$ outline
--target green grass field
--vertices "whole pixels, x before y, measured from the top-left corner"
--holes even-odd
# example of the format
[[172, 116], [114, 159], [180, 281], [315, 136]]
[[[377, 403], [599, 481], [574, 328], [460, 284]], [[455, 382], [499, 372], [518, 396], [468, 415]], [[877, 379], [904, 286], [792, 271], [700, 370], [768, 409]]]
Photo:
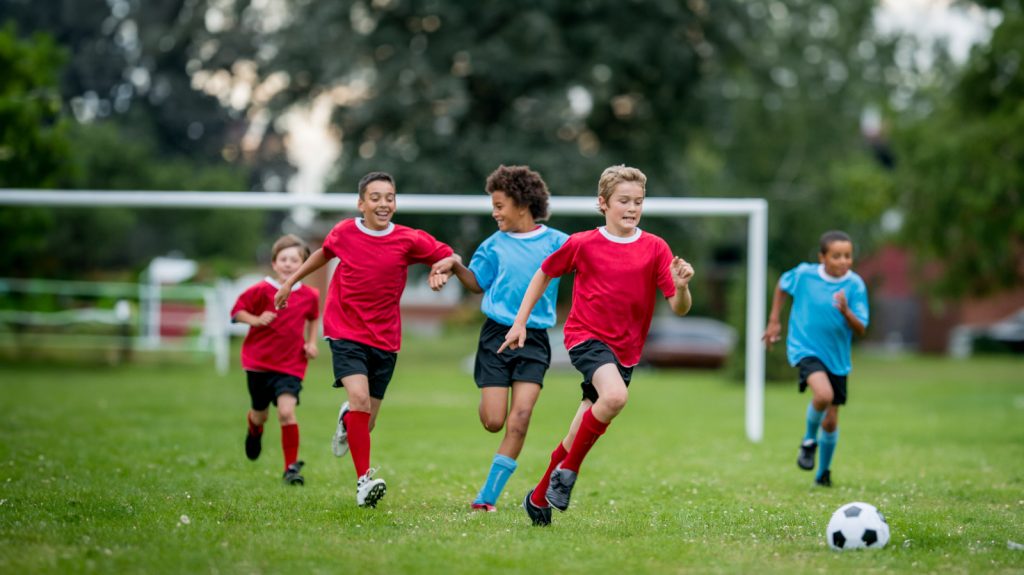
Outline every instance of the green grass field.
[[[485, 433], [476, 417], [478, 391], [460, 367], [476, 341], [472, 332], [435, 339], [408, 338], [373, 438], [373, 463], [388, 482], [388, 494], [377, 509], [359, 509], [354, 502], [354, 472], [350, 458], [334, 459], [328, 445], [342, 391], [330, 389], [327, 346], [310, 371], [299, 412], [307, 486], [295, 489], [282, 486], [279, 430], [268, 424], [262, 459], [246, 461], [242, 446], [247, 397], [240, 367], [221, 378], [206, 364], [87, 367], [54, 364], [0, 365], [0, 385], [4, 406], [0, 436], [0, 573], [702, 573], [897, 572], [1024, 573], [1024, 550], [1010, 549], [1009, 541], [1024, 543], [1024, 359], [1003, 357], [961, 361], [856, 355], [850, 405], [842, 410], [832, 489], [813, 488], [811, 475], [794, 465], [807, 399], [788, 384], [768, 385], [765, 441], [752, 445], [743, 432], [743, 388], [714, 371], [638, 371], [629, 405], [584, 463], [569, 512], [555, 515], [551, 528], [532, 528], [520, 507], [579, 402], [575, 372], [552, 372], [537, 407], [524, 453], [495, 514], [467, 511], [501, 436]], [[893, 539], [882, 551], [835, 553], [827, 548], [823, 532], [833, 509], [856, 499], [876, 504], [889, 519]]]

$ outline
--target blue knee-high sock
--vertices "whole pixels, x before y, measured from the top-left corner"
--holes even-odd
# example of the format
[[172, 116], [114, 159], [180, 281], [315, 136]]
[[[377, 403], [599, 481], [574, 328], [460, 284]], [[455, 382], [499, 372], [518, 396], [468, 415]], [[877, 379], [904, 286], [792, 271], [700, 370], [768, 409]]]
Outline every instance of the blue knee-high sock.
[[818, 430], [826, 410], [818, 411], [814, 408], [813, 402], [809, 402], [806, 415], [806, 432], [803, 440], [811, 439], [816, 441], [818, 436]]
[[822, 429], [819, 444], [819, 467], [817, 473], [817, 478], [820, 478], [824, 472], [829, 470], [832, 457], [838, 440], [839, 432], [838, 427], [834, 431], [829, 432]]
[[517, 461], [511, 458], [500, 454], [496, 454], [493, 459], [488, 476], [483, 486], [476, 497], [475, 503], [487, 503], [492, 505], [496, 504], [497, 500], [504, 488], [508, 480], [517, 467]]

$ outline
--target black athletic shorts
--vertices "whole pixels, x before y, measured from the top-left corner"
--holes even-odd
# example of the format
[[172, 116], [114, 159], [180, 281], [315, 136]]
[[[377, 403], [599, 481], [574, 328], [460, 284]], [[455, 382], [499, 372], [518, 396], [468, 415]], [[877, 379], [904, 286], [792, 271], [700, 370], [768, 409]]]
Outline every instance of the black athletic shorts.
[[821, 360], [812, 356], [801, 359], [796, 366], [799, 370], [799, 392], [804, 392], [808, 385], [806, 380], [813, 372], [825, 372], [830, 382], [834, 394], [832, 402], [833, 405], [842, 405], [846, 403], [847, 399], [847, 376], [834, 374], [828, 371]]
[[578, 344], [568, 351], [572, 365], [583, 375], [584, 379], [581, 384], [582, 392], [582, 398], [596, 403], [599, 395], [592, 383], [593, 376], [597, 369], [606, 364], [613, 363], [617, 368], [626, 386], [630, 384], [633, 367], [624, 367], [619, 363], [614, 354], [608, 346], [599, 340], [591, 339]]
[[385, 351], [362, 343], [340, 339], [330, 339], [329, 344], [332, 354], [335, 380], [332, 387], [342, 388], [341, 379], [349, 375], [362, 374], [367, 376], [369, 384], [369, 394], [372, 398], [383, 399], [387, 388], [393, 375], [397, 360], [397, 353]]
[[521, 381], [535, 383], [542, 386], [545, 374], [550, 365], [551, 350], [547, 330], [528, 328], [525, 345], [518, 349], [512, 350], [507, 348], [498, 355], [497, 350], [504, 342], [510, 327], [506, 326], [487, 318], [481, 329], [474, 369], [474, 378], [478, 387], [510, 387], [514, 381]]
[[251, 400], [251, 406], [254, 411], [265, 411], [272, 402], [277, 407], [277, 398], [281, 395], [287, 393], [296, 397], [297, 405], [302, 386], [302, 380], [296, 376], [278, 372], [264, 371], [246, 371], [248, 388]]

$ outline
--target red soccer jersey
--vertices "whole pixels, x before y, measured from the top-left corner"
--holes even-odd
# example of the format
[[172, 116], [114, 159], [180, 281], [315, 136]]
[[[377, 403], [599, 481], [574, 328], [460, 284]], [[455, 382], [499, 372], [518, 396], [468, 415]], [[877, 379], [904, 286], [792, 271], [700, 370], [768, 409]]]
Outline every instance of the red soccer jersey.
[[399, 303], [406, 284], [408, 267], [416, 263], [431, 264], [454, 253], [452, 249], [426, 232], [391, 223], [386, 230], [376, 231], [365, 227], [360, 220], [348, 219], [337, 224], [324, 240], [322, 248], [327, 258], [339, 257], [339, 263], [332, 277], [325, 305], [324, 334], [326, 338], [351, 340], [390, 352], [398, 352], [401, 344], [401, 320]]
[[268, 277], [241, 293], [231, 312], [232, 319], [242, 310], [259, 317], [265, 311], [275, 312], [277, 316], [268, 326], [251, 326], [242, 346], [241, 359], [243, 368], [248, 371], [272, 371], [304, 378], [308, 360], [304, 351], [306, 322], [319, 318], [319, 292], [314, 288], [300, 284], [293, 287], [287, 308], [275, 309], [274, 298], [281, 285]]
[[676, 295], [670, 267], [673, 256], [669, 247], [662, 238], [639, 230], [630, 239], [613, 236], [603, 228], [572, 234], [564, 245], [543, 262], [541, 268], [547, 276], [558, 277], [570, 272], [575, 272], [571, 309], [564, 327], [564, 342], [567, 350], [589, 339], [597, 339], [611, 348], [620, 364], [626, 367], [637, 365], [650, 327], [658, 289], [667, 298]]

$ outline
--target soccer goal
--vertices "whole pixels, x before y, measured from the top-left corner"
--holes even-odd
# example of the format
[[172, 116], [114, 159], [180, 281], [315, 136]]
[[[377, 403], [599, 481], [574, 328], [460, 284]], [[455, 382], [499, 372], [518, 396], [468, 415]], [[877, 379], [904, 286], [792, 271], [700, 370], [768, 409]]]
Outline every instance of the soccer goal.
[[[745, 360], [745, 425], [747, 437], [756, 443], [764, 437], [764, 351], [759, 338], [764, 327], [767, 263], [767, 201], [759, 198], [679, 198], [649, 197], [645, 200], [644, 217], [746, 217], [748, 222]], [[289, 210], [300, 208], [328, 211], [352, 211], [357, 204], [358, 194], [338, 193], [317, 196], [252, 192], [193, 192], [0, 189], [0, 205], [168, 208]], [[402, 194], [399, 200], [401, 212], [428, 214], [489, 214], [492, 210], [490, 198], [484, 195], [446, 195]], [[595, 215], [597, 201], [591, 197], [551, 197], [551, 213], [557, 215]]]

